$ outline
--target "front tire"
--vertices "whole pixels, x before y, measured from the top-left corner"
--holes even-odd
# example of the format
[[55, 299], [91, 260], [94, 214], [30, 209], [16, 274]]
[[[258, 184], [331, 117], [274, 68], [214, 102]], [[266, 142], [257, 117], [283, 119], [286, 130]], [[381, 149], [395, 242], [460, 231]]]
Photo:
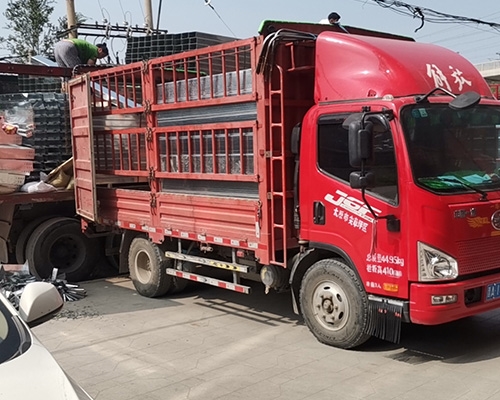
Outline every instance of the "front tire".
[[348, 349], [356, 347], [364, 343], [371, 336], [365, 333], [368, 322], [368, 299], [362, 284], [354, 271], [341, 261], [333, 259], [325, 259], [317, 262], [306, 272], [303, 278], [300, 291], [300, 303], [303, 316], [307, 326], [318, 340], [322, 343], [341, 348]]
[[130, 275], [137, 292], [143, 296], [148, 297], [159, 297], [164, 295], [172, 288], [172, 277], [166, 274], [166, 269], [171, 261], [164, 258], [163, 253], [157, 245], [142, 237], [135, 237], [131, 243], [128, 256], [129, 268]]

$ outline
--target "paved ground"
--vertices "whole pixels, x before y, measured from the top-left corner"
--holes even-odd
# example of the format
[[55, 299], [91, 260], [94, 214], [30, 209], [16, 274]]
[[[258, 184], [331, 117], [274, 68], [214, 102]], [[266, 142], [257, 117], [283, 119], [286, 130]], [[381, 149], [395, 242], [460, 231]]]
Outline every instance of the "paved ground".
[[[66, 370], [97, 400], [212, 400], [282, 399], [349, 400], [415, 400], [419, 399], [446, 400], [471, 400], [500, 399], [500, 311], [437, 327], [404, 326], [402, 343], [396, 345], [373, 339], [358, 351], [339, 350], [318, 343], [299, 318], [293, 314], [288, 294], [255, 294], [247, 296], [205, 286], [191, 286], [183, 293], [172, 298], [148, 299], [136, 294], [128, 278], [109, 278], [81, 284], [88, 292], [86, 299], [66, 304], [61, 316], [34, 329], [37, 335]], [[255, 292], [260, 292], [260, 286], [256, 286]]]

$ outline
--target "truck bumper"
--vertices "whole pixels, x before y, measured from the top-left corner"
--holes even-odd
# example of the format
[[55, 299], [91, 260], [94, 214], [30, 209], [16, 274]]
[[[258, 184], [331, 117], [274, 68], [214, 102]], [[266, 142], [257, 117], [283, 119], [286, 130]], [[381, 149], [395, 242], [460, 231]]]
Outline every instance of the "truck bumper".
[[[495, 309], [500, 308], [500, 297], [493, 298], [497, 292], [500, 294], [500, 273], [486, 277], [482, 277], [460, 282], [448, 282], [436, 284], [422, 283], [410, 283], [410, 319], [412, 323], [428, 325], [435, 325], [448, 322]], [[445, 296], [447, 295], [457, 295], [457, 301], [450, 304], [442, 304], [436, 305], [432, 304], [432, 296]], [[498, 287], [494, 286], [496, 283]]]

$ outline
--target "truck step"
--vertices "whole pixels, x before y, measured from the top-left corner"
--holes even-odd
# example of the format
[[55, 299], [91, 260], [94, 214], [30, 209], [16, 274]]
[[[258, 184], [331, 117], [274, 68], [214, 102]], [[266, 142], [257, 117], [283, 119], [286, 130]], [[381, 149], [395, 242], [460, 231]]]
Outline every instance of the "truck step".
[[228, 270], [236, 272], [248, 273], [250, 269], [248, 266], [239, 264], [210, 259], [202, 257], [185, 254], [181, 253], [166, 251], [164, 255], [168, 258], [191, 262], [197, 264], [201, 264], [216, 268]]
[[166, 274], [180, 278], [187, 279], [193, 281], [207, 284], [221, 288], [230, 290], [246, 294], [250, 294], [251, 290], [251, 287], [243, 285], [233, 283], [217, 279], [196, 274], [190, 272], [186, 272], [170, 268], [166, 268]]

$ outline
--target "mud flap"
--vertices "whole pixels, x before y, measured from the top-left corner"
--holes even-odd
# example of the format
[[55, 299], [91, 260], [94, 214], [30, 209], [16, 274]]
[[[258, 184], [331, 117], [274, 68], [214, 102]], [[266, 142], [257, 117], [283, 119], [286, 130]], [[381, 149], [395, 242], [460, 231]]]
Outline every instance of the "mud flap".
[[400, 343], [401, 325], [404, 320], [406, 322], [405, 302], [401, 301], [381, 298], [373, 296], [369, 296], [369, 306], [368, 321], [366, 333], [375, 337], [395, 343]]

